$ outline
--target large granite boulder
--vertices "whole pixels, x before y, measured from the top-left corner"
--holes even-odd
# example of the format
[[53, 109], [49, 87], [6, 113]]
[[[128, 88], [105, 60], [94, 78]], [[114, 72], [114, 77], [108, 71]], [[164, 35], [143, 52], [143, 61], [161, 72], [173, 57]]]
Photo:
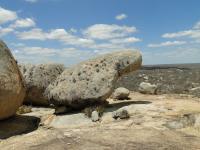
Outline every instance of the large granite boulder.
[[79, 108], [92, 103], [100, 102], [104, 101], [113, 93], [114, 85], [118, 78], [124, 74], [131, 72], [138, 69], [141, 65], [142, 61], [142, 57], [139, 51], [124, 51], [122, 52], [116, 52], [104, 55], [98, 57], [81, 63], [70, 68], [65, 70], [52, 84], [50, 84], [45, 93], [47, 94], [51, 102], [56, 105], [62, 105], [69, 106], [75, 108]]
[[25, 94], [25, 89], [23, 83], [22, 77], [18, 67], [16, 61], [12, 55], [10, 51], [6, 45], [3, 41], [0, 41], [0, 120], [7, 118], [15, 114], [18, 107], [20, 107], [23, 101]]
[[44, 92], [50, 83], [52, 83], [57, 77], [59, 75], [64, 71], [64, 65], [60, 64], [43, 64], [35, 65], [25, 64], [21, 64], [23, 65], [18, 65], [20, 66], [20, 70], [25, 80], [25, 85], [27, 89], [26, 96], [24, 102], [30, 104], [35, 105], [48, 106], [49, 104], [48, 98], [44, 95]]

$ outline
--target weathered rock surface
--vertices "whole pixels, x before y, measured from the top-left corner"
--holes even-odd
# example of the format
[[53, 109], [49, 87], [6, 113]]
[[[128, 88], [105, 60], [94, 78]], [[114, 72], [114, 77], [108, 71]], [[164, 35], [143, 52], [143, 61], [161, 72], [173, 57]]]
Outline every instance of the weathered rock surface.
[[142, 55], [137, 51], [126, 51], [122, 52], [117, 52], [109, 54], [104, 55], [81, 63], [69, 69], [66, 69], [56, 80], [56, 81], [49, 85], [46, 92], [51, 102], [56, 105], [63, 105], [70, 106], [76, 108], [83, 107], [89, 103], [93, 103], [99, 101], [104, 101], [112, 94], [115, 82], [119, 79], [118, 78], [124, 74], [131, 72], [138, 69], [141, 65], [142, 61]]
[[15, 60], [10, 51], [6, 45], [3, 41], [0, 41], [0, 120], [3, 119], [7, 118], [15, 114], [17, 109], [21, 106], [22, 103], [25, 95], [25, 89], [23, 83], [21, 74]]
[[139, 88], [139, 92], [143, 93], [144, 94], [156, 94], [157, 90], [157, 85], [145, 82], [141, 82], [143, 83], [140, 83]]
[[49, 104], [48, 98], [46, 96], [45, 98], [44, 92], [50, 83], [52, 83], [57, 77], [59, 75], [63, 72], [64, 68], [64, 66], [60, 64], [43, 64], [37, 65], [24, 64], [20, 65], [20, 70], [25, 80], [25, 84], [27, 89], [27, 91], [24, 103], [29, 103], [35, 105], [44, 105], [48, 106]]
[[127, 99], [128, 99], [128, 97], [130, 93], [131, 92], [127, 89], [122, 87], [118, 87], [120, 88], [117, 88], [114, 92], [112, 96], [112, 98], [120, 100]]
[[[140, 150], [199, 150], [200, 148], [199, 141], [200, 143], [200, 107], [199, 98], [190, 96], [184, 98], [178, 94], [172, 95], [148, 95], [130, 92], [129, 100], [115, 101], [112, 99], [108, 99], [109, 103], [109, 106], [105, 108], [105, 112], [101, 118], [101, 122], [96, 123], [92, 122], [91, 118], [86, 117], [83, 113], [79, 112], [70, 113], [66, 115], [57, 116], [53, 114], [55, 109], [49, 108], [39, 108], [34, 106], [31, 113], [25, 114], [23, 115], [24, 119], [9, 119], [10, 121], [5, 124], [1, 122], [0, 126], [6, 127], [1, 129], [8, 129], [0, 131], [0, 137], [7, 139], [0, 139], [0, 149], [5, 150], [17, 149], [24, 150], [41, 150], [45, 149], [52, 150], [61, 150], [70, 149], [74, 150], [78, 149], [95, 150], [112, 150], [114, 149], [119, 150], [123, 149]], [[119, 109], [126, 109], [130, 115], [129, 119], [120, 119], [116, 120], [112, 118], [112, 112]], [[176, 119], [186, 125], [169, 129], [165, 124]], [[33, 127], [38, 125], [36, 118], [41, 118], [40, 125], [36, 131]], [[27, 134], [21, 134], [25, 132], [15, 132], [20, 130], [23, 131], [27, 130]], [[32, 129], [32, 132], [26, 129]]]

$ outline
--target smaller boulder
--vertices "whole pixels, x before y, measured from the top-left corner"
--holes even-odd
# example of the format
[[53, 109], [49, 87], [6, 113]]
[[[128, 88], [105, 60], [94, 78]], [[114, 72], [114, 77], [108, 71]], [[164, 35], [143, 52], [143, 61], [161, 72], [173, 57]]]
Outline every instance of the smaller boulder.
[[99, 121], [100, 117], [99, 118], [99, 113], [97, 111], [93, 111], [91, 115], [91, 120], [94, 122]]
[[145, 94], [157, 94], [158, 85], [157, 87], [157, 85], [146, 82], [142, 82], [141, 84], [140, 82], [139, 88], [139, 92]]
[[120, 118], [121, 119], [126, 119], [130, 117], [128, 111], [125, 109], [118, 109], [118, 110], [113, 112], [112, 115], [113, 118], [116, 119]]
[[127, 89], [122, 87], [118, 88], [114, 91], [112, 98], [113, 97], [114, 99], [121, 100], [128, 99], [128, 97], [130, 93], [131, 92]]

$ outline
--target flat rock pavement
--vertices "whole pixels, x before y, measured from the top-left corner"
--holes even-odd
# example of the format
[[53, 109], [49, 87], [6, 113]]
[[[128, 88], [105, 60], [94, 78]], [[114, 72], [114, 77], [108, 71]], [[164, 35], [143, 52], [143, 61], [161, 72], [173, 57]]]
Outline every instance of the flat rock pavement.
[[[35, 150], [46, 149], [50, 150], [81, 149], [92, 150], [99, 149], [105, 150], [115, 149], [148, 150], [154, 150], [156, 149], [161, 150], [165, 149], [166, 150], [196, 150], [200, 149], [200, 126], [198, 123], [198, 119], [193, 121], [196, 123], [184, 126], [184, 128], [178, 129], [169, 128], [165, 125], [169, 122], [176, 120], [180, 120], [180, 118], [189, 114], [194, 114], [198, 115], [200, 112], [200, 99], [187, 95], [145, 95], [131, 92], [129, 100], [115, 101], [112, 99], [108, 99], [110, 104], [106, 108], [103, 116], [100, 121], [94, 122], [89, 118], [87, 118], [82, 112], [75, 112], [63, 115], [56, 116], [53, 109], [49, 108], [33, 108], [31, 113], [26, 114], [23, 116], [36, 117], [41, 119], [40, 126], [33, 131], [25, 134], [11, 135], [8, 137], [0, 140], [0, 148], [5, 150], [16, 149], [27, 150], [25, 149]], [[125, 109], [129, 112], [130, 118], [128, 119], [118, 119], [116, 120], [112, 118], [112, 112], [121, 108]]]

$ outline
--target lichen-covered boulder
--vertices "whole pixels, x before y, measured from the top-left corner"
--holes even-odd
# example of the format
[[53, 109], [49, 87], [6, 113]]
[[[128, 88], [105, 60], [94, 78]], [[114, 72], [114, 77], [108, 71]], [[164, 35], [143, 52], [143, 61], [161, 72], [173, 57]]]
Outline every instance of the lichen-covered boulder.
[[0, 120], [7, 118], [14, 115], [23, 102], [23, 101], [25, 94], [25, 89], [23, 83], [22, 77], [18, 67], [15, 60], [10, 51], [4, 42], [0, 40]]
[[116, 89], [115, 90], [113, 93], [112, 98], [117, 100], [121, 100], [128, 99], [128, 97], [130, 93], [131, 92], [127, 89], [123, 87], [120, 87]]
[[142, 61], [142, 57], [139, 51], [123, 51], [121, 52], [116, 52], [104, 55], [98, 57], [81, 63], [70, 68], [65, 70], [53, 83], [49, 85], [45, 93], [47, 94], [51, 102], [56, 105], [63, 105], [72, 107], [77, 108], [83, 107], [88, 104], [105, 101], [113, 92], [114, 85], [118, 78], [124, 74], [131, 72], [138, 69], [141, 65]]
[[50, 83], [52, 83], [57, 77], [59, 75], [63, 72], [64, 68], [64, 65], [60, 64], [44, 64], [34, 65], [26, 64], [22, 64], [18, 66], [20, 67], [20, 69], [25, 81], [25, 85], [27, 89], [26, 95], [25, 98], [24, 103], [28, 103], [34, 105], [48, 106], [49, 104], [48, 98], [44, 95], [44, 92]]

